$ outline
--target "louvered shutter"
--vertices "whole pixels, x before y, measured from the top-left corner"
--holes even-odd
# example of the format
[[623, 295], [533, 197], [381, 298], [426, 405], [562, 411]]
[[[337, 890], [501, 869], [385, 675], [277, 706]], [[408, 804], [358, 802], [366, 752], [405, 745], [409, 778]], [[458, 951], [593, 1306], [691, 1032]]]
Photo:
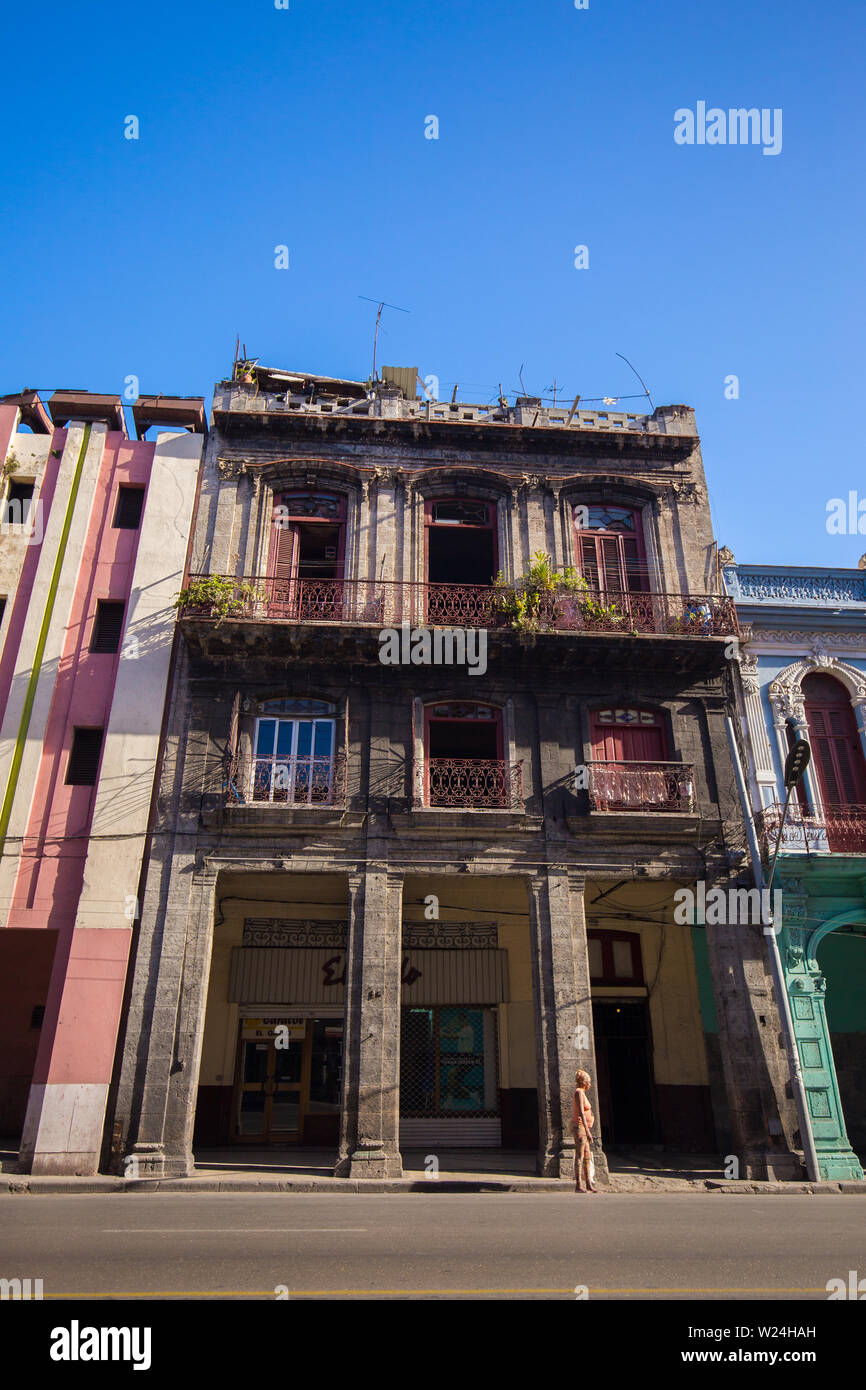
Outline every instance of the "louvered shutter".
[[242, 800], [241, 782], [239, 760], [239, 735], [241, 692], [236, 690], [233, 700], [229, 724], [229, 732], [224, 755], [224, 762], [226, 790], [231, 800]]

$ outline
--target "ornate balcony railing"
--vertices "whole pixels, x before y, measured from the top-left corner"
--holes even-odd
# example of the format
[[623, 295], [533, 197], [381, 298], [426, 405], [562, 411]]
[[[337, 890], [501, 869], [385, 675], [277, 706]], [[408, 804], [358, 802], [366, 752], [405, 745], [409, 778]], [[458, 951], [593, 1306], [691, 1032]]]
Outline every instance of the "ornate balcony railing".
[[680, 763], [654, 762], [592, 761], [587, 764], [589, 801], [593, 809], [601, 811], [626, 810], [661, 812], [690, 812], [695, 808], [694, 766]]
[[273, 804], [299, 806], [345, 805], [347, 761], [344, 753], [329, 755], [291, 757], [284, 755], [255, 756], [246, 766], [239, 759], [229, 762], [225, 783], [226, 805]]
[[438, 758], [428, 760], [426, 767], [427, 804], [431, 807], [444, 807], [486, 809], [523, 809], [522, 762], [513, 764], [500, 760]]
[[[779, 851], [801, 853], [820, 852], [866, 854], [866, 805], [827, 805], [821, 816], [805, 813], [798, 804], [793, 803], [789, 806]], [[771, 855], [776, 845], [784, 807], [776, 802], [756, 815], [755, 819], [763, 852]]]
[[690, 595], [662, 592], [580, 592], [545, 595], [517, 622], [514, 615], [515, 589], [497, 586], [340, 579], [293, 579], [215, 575], [192, 575], [181, 606], [183, 617], [212, 620], [233, 618], [300, 623], [365, 624], [375, 627], [410, 625], [493, 629], [528, 628], [532, 630], [695, 636], [729, 636], [739, 632], [733, 598], [723, 595]]

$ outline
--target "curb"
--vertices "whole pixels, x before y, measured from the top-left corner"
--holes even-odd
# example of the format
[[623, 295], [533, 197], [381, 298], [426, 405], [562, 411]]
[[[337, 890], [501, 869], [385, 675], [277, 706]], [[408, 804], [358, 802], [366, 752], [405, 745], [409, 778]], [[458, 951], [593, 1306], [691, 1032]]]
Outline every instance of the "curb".
[[[526, 1179], [464, 1178], [417, 1179], [273, 1178], [161, 1178], [128, 1180], [118, 1176], [74, 1177], [35, 1177], [21, 1175], [0, 1178], [0, 1193], [39, 1195], [100, 1195], [124, 1193], [279, 1193], [286, 1194], [333, 1193], [404, 1193], [483, 1194], [567, 1192], [573, 1190], [571, 1179], [538, 1178]], [[721, 1193], [746, 1196], [793, 1195], [866, 1195], [866, 1182], [851, 1181], [821, 1182], [755, 1182], [720, 1179], [681, 1180], [676, 1186], [649, 1178], [642, 1180], [629, 1179], [621, 1188], [616, 1178], [599, 1191], [620, 1196], [667, 1194]]]

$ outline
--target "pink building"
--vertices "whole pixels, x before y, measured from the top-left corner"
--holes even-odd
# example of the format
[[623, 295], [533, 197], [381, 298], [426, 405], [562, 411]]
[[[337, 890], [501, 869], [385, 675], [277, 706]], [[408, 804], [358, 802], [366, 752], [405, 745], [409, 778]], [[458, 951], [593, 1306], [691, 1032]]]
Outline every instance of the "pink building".
[[0, 399], [0, 458], [3, 462], [0, 532], [0, 1111], [0, 1135], [11, 1136], [24, 1171], [75, 1174], [97, 1173], [138, 900], [175, 627], [174, 599], [181, 586], [195, 501], [205, 422], [202, 398], [140, 397], [132, 409], [138, 439], [129, 439], [120, 397], [57, 391], [45, 406], [33, 390]]

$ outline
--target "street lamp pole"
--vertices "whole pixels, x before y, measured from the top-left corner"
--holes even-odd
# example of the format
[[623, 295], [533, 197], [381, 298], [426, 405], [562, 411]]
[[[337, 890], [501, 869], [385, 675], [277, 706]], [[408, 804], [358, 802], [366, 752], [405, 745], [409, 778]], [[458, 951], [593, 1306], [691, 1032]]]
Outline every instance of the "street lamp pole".
[[[762, 864], [739, 753], [735, 738], [732, 719], [728, 715], [727, 728], [749, 842], [754, 874], [762, 906], [761, 916], [764, 934], [768, 937], [768, 954], [778, 1005], [801, 1137], [803, 1142], [805, 1164], [810, 1181], [820, 1181], [820, 1172], [789, 1000], [769, 896], [792, 793], [804, 774], [811, 757], [811, 748], [806, 740], [798, 740], [789, 753], [785, 765], [784, 780], [787, 794], [772, 861], [765, 899]], [[764, 902], [767, 906], [765, 919]]]

